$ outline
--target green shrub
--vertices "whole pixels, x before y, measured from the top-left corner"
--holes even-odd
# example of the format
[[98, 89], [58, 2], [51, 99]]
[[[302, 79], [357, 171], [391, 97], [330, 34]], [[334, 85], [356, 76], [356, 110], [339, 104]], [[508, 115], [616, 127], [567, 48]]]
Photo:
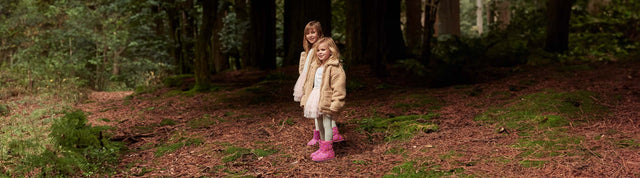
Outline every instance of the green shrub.
[[39, 174], [49, 176], [72, 176], [100, 174], [110, 174], [114, 172], [118, 163], [120, 154], [125, 147], [120, 143], [110, 141], [106, 133], [107, 127], [93, 127], [86, 125], [87, 121], [85, 114], [81, 111], [67, 112], [65, 116], [55, 121], [51, 127], [51, 132], [49, 135], [53, 140], [55, 147], [46, 149], [44, 152], [38, 155], [27, 156], [21, 169], [27, 172], [36, 168], [40, 170]]

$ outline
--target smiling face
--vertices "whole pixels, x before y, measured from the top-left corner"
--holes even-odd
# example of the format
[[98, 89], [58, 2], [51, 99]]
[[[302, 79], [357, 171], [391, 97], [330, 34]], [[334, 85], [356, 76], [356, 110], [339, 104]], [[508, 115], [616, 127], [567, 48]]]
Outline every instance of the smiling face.
[[318, 39], [318, 32], [314, 29], [310, 29], [306, 35], [305, 33], [305, 37], [308, 42], [312, 44], [314, 44]]
[[317, 53], [318, 59], [323, 62], [327, 60], [333, 54], [326, 43], [322, 43], [318, 45], [317, 50], [318, 50]]

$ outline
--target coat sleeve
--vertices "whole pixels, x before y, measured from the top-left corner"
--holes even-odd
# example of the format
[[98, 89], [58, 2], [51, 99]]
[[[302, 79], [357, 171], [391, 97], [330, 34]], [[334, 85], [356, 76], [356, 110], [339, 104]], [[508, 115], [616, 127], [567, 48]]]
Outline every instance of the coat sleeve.
[[305, 60], [306, 56], [306, 52], [302, 51], [304, 52], [301, 52], [299, 66], [299, 74], [301, 74], [304, 68]]
[[333, 91], [331, 98], [331, 103], [330, 108], [329, 108], [331, 112], [336, 113], [340, 111], [344, 105], [345, 104], [346, 90], [346, 75], [341, 65], [337, 70], [332, 71], [331, 77], [331, 87]]

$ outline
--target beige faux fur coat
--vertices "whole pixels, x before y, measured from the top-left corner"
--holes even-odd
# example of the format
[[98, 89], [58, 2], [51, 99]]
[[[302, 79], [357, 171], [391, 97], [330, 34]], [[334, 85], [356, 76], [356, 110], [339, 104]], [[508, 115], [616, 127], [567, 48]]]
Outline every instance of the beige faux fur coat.
[[[343, 107], [345, 103], [346, 91], [346, 75], [341, 63], [337, 59], [334, 59], [326, 61], [322, 77], [322, 81], [320, 91], [319, 111], [323, 113], [328, 114], [334, 115], [339, 113]], [[300, 103], [302, 107], [306, 103], [313, 88], [313, 84], [316, 70], [320, 67], [314, 61], [310, 66], [309, 70], [304, 87], [304, 92]]]

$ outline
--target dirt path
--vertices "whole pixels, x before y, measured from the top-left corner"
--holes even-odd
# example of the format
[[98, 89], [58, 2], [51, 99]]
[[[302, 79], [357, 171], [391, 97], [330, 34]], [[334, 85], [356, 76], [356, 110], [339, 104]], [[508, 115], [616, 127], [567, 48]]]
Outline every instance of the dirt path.
[[[88, 118], [93, 125], [109, 125], [117, 128], [114, 137], [127, 143], [130, 150], [123, 156], [118, 176], [209, 176], [248, 175], [262, 177], [303, 177], [318, 176], [379, 177], [391, 173], [394, 167], [410, 162], [430, 170], [435, 170], [434, 175], [468, 175], [518, 177], [563, 177], [567, 176], [626, 177], [640, 175], [640, 143], [640, 120], [640, 65], [636, 63], [602, 64], [586, 70], [560, 70], [551, 67], [535, 69], [506, 78], [481, 84], [449, 87], [436, 89], [421, 89], [397, 87], [381, 87], [381, 82], [367, 80], [366, 72], [350, 73], [350, 79], [362, 82], [365, 86], [349, 94], [344, 114], [339, 121], [340, 131], [347, 138], [345, 142], [335, 144], [336, 159], [320, 163], [312, 162], [308, 155], [318, 148], [304, 145], [311, 136], [313, 121], [301, 117], [299, 105], [291, 101], [290, 90], [293, 80], [268, 80], [257, 85], [235, 84], [217, 91], [192, 95], [177, 94], [167, 87], [154, 92], [131, 96], [131, 92], [98, 92], [91, 94], [89, 101], [77, 106], [83, 110], [91, 113]], [[585, 124], [566, 127], [568, 133], [585, 139], [576, 145], [592, 155], [575, 155], [567, 154], [541, 158], [536, 161], [546, 161], [542, 167], [524, 167], [516, 160], [523, 151], [513, 146], [520, 138], [517, 132], [501, 133], [495, 131], [498, 126], [481, 124], [474, 120], [475, 116], [491, 107], [506, 104], [525, 95], [542, 91], [547, 89], [562, 91], [586, 90], [603, 95], [597, 101], [609, 108], [611, 113], [608, 117]], [[419, 115], [437, 113], [438, 117], [431, 120], [439, 126], [438, 132], [419, 133], [408, 141], [385, 142], [380, 134], [364, 133], [358, 130], [360, 120], [375, 117], [391, 117], [405, 115]], [[444, 104], [435, 110], [428, 105], [404, 108], [401, 104], [414, 102], [421, 97], [430, 97]], [[225, 162], [231, 148], [243, 148], [254, 151], [240, 154], [236, 160]], [[254, 150], [277, 150], [265, 156], [259, 156]], [[522, 80], [536, 81], [536, 84], [522, 86]], [[625, 140], [631, 140], [626, 146], [620, 142]]]

